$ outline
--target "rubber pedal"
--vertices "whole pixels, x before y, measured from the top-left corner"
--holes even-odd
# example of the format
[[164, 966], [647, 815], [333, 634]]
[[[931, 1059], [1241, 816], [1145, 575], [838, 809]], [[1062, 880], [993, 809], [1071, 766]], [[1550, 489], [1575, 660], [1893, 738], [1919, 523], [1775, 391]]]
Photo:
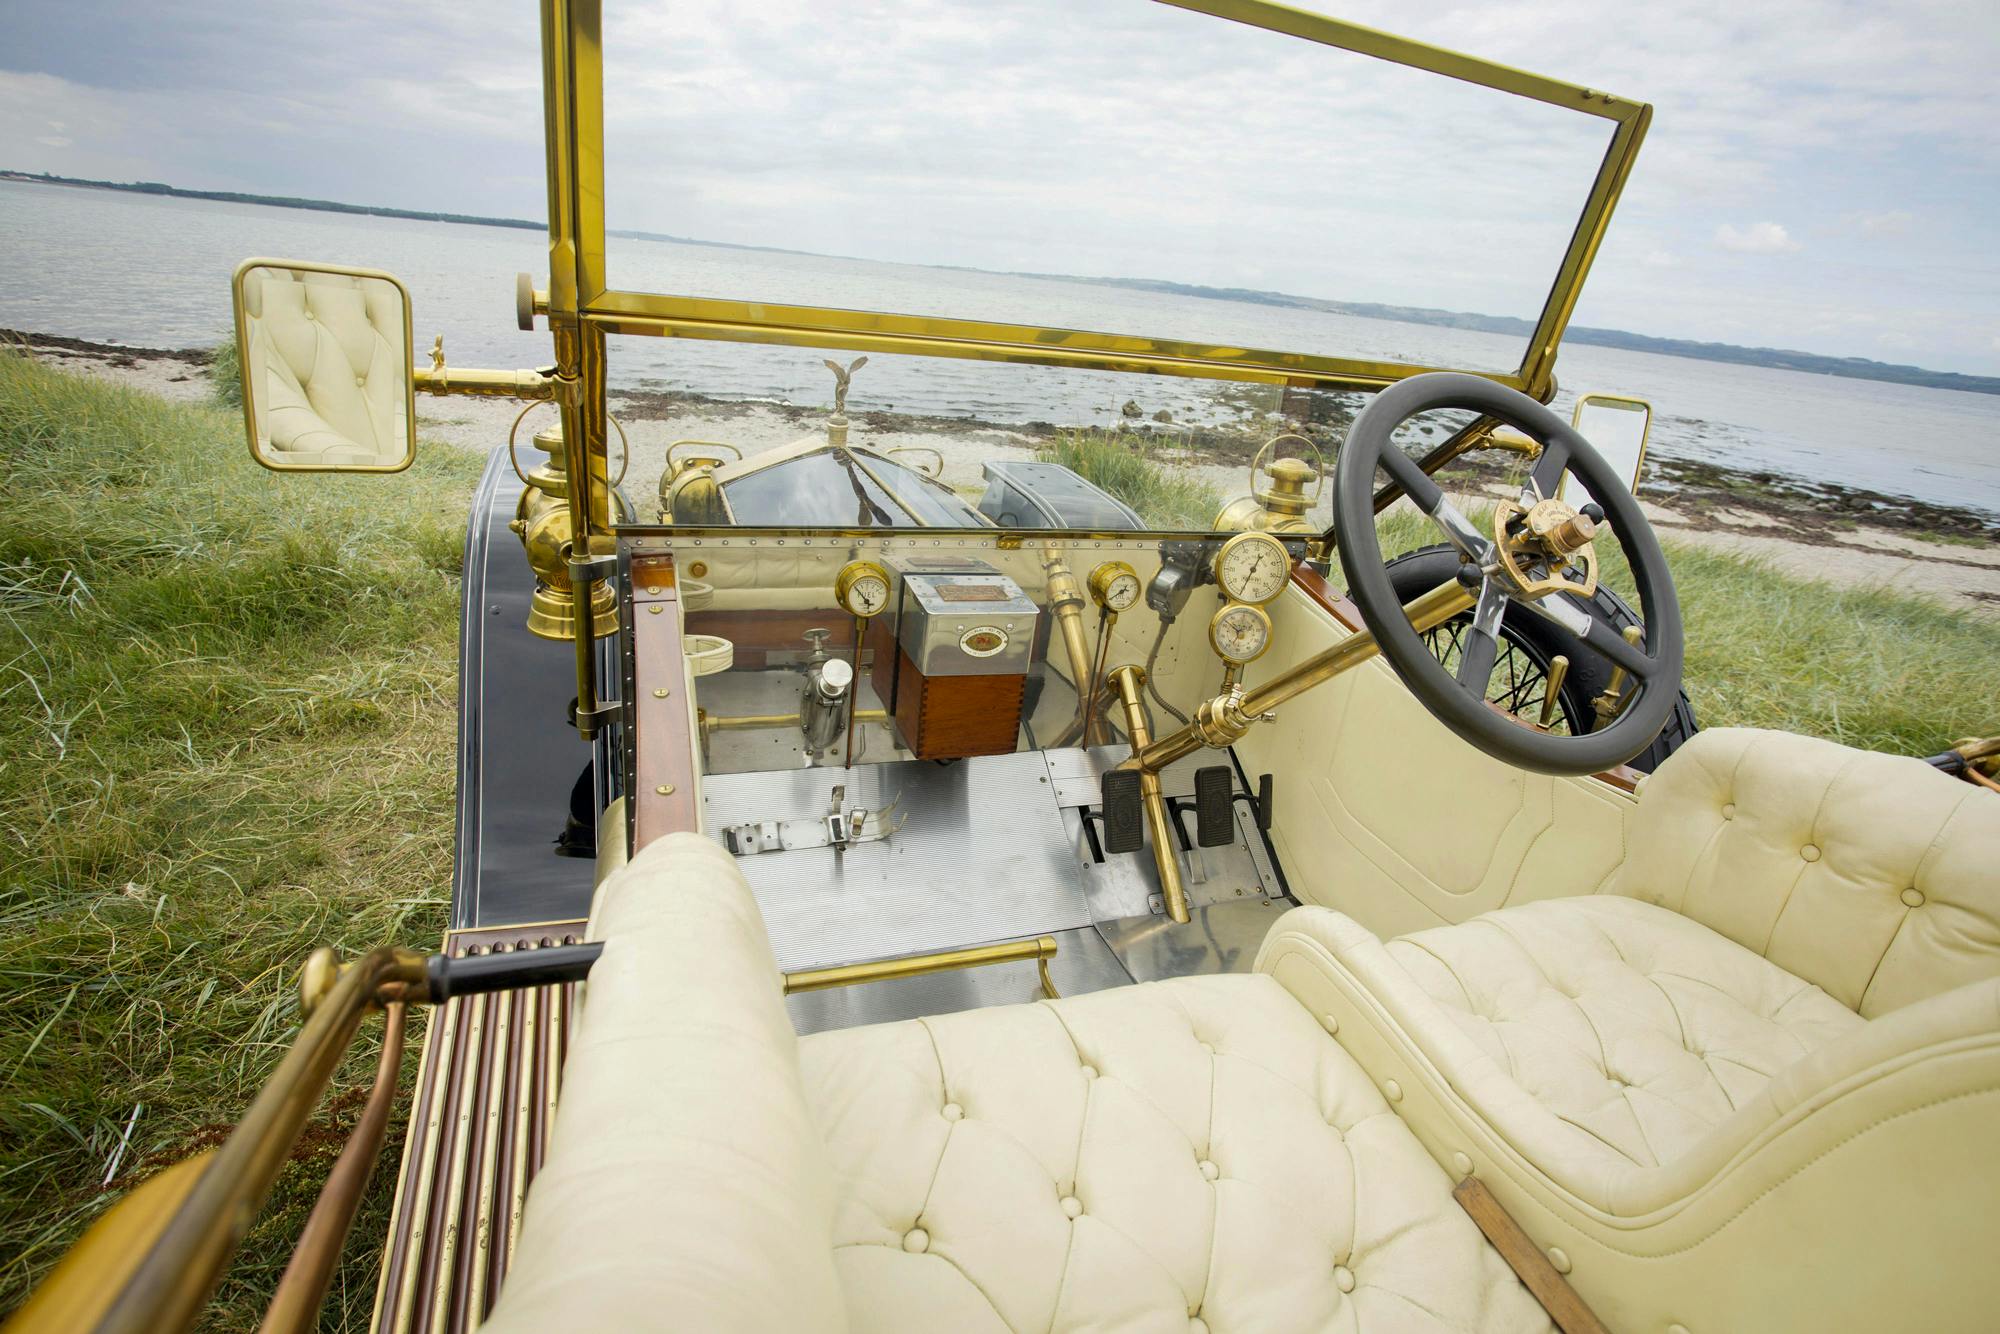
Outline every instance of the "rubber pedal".
[[1233, 778], [1229, 766], [1212, 766], [1199, 769], [1194, 773], [1195, 807], [1197, 822], [1196, 840], [1198, 847], [1209, 848], [1231, 845], [1236, 837], [1233, 812]]
[[1108, 854], [1137, 852], [1144, 846], [1144, 828], [1141, 793], [1141, 774], [1130, 770], [1111, 770], [1102, 776], [1101, 784], [1104, 851]]

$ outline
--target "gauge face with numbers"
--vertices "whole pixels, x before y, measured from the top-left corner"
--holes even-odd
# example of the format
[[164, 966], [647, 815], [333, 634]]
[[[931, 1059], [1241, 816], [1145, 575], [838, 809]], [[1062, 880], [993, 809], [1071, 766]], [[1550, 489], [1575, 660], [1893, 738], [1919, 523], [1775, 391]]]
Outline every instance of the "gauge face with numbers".
[[835, 591], [837, 600], [843, 609], [856, 617], [867, 618], [878, 614], [886, 608], [890, 589], [888, 574], [880, 566], [868, 561], [855, 561], [844, 567], [837, 577]]
[[1268, 649], [1272, 624], [1261, 606], [1233, 603], [1222, 607], [1211, 620], [1209, 628], [1210, 643], [1215, 652], [1228, 663], [1245, 664], [1259, 657]]
[[1102, 606], [1115, 613], [1122, 613], [1136, 603], [1142, 590], [1138, 576], [1131, 566], [1122, 561], [1109, 561], [1098, 565], [1089, 576], [1088, 585], [1093, 595]]
[[1224, 544], [1216, 559], [1215, 570], [1218, 583], [1226, 596], [1238, 602], [1261, 605], [1277, 597], [1289, 579], [1290, 559], [1282, 543], [1267, 532], [1240, 533]]

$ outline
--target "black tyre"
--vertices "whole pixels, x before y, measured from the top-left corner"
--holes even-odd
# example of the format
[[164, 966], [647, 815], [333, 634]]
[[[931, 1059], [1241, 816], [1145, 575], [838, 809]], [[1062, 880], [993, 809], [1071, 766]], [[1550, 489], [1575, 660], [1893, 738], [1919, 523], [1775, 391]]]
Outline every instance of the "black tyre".
[[[1550, 663], [1558, 654], [1567, 657], [1571, 666], [1559, 692], [1552, 731], [1579, 734], [1594, 729], [1593, 699], [1607, 687], [1612, 665], [1568, 632], [1531, 612], [1510, 615], [1501, 625], [1502, 652], [1491, 679], [1489, 700], [1531, 720], [1539, 717], [1545, 697]], [[1404, 603], [1456, 577], [1462, 559], [1451, 547], [1441, 544], [1422, 548], [1386, 562], [1390, 580], [1398, 598]], [[1699, 729], [1690, 701], [1682, 690], [1664, 728], [1647, 750], [1629, 761], [1631, 767], [1648, 773]], [[1630, 606], [1611, 589], [1600, 587], [1592, 599], [1569, 599], [1617, 632], [1639, 621]], [[1467, 613], [1424, 635], [1434, 655], [1449, 666], [1455, 661], [1458, 639], [1471, 620]]]

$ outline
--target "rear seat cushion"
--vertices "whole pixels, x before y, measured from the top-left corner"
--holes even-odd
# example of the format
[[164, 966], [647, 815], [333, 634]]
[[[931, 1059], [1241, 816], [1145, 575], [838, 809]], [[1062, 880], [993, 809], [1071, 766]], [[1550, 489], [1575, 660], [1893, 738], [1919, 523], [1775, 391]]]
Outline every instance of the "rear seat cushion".
[[830, 1151], [836, 1199], [835, 1263], [857, 1331], [1201, 1330], [1548, 1330], [1547, 1318], [1450, 1197], [1450, 1183], [1359, 1068], [1280, 985], [1264, 975], [1229, 975], [1122, 988], [1075, 998], [817, 1035], [799, 1044], [806, 1094]]

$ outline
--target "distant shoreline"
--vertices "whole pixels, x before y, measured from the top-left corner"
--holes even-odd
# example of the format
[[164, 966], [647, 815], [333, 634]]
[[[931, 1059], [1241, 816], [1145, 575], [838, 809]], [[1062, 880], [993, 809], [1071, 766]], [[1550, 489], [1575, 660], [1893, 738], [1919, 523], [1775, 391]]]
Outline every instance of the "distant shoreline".
[[[1790, 350], [1658, 337], [1611, 329], [1572, 325], [1563, 336], [1566, 342], [1727, 364], [1745, 365], [1932, 388], [2000, 395], [2000, 377], [1976, 376], [1854, 357], [1836, 357]], [[1256, 289], [1222, 288], [1153, 279], [1015, 272], [1006, 275], [1109, 286], [1177, 295], [1319, 311], [1356, 317], [1523, 337], [1533, 332], [1533, 322], [1513, 317], [1316, 298]], [[185, 189], [155, 182], [117, 182], [0, 170], [0, 182], [30, 183], [398, 219], [541, 231], [547, 224], [531, 220], [352, 204], [316, 199]], [[689, 245], [840, 259], [809, 251], [717, 241], [639, 230], [611, 229], [608, 235]], [[973, 272], [996, 272], [942, 264], [934, 267]]]

